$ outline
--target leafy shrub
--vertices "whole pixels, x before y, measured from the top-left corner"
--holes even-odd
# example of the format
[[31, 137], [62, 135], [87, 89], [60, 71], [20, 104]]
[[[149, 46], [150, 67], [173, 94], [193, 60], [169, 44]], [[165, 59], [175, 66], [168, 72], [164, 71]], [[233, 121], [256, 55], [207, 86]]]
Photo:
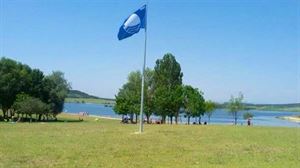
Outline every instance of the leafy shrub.
[[252, 113], [248, 112], [247, 112], [243, 114], [243, 118], [245, 119], [249, 119], [254, 117], [254, 115]]
[[32, 97], [26, 94], [19, 94], [18, 93], [17, 98], [13, 105], [14, 112], [19, 115], [28, 115], [30, 118], [30, 122], [32, 119], [32, 114], [41, 115], [47, 115], [50, 111], [50, 110], [49, 106], [41, 101], [40, 99]]

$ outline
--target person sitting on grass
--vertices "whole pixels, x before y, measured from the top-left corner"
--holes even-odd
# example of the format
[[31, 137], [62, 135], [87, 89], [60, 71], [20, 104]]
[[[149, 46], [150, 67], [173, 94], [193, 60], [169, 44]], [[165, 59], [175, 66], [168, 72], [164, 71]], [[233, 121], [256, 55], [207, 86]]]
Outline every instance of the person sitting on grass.
[[126, 116], [122, 119], [121, 123], [123, 123], [127, 124], [128, 122], [128, 117]]

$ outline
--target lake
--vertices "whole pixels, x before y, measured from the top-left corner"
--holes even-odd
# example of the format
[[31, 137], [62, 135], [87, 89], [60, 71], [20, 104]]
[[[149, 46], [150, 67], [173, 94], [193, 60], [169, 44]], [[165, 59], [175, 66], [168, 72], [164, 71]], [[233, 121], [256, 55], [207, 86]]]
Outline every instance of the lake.
[[[254, 114], [254, 118], [252, 120], [253, 125], [264, 126], [276, 126], [295, 127], [299, 127], [300, 129], [300, 123], [293, 122], [276, 118], [277, 117], [285, 116], [300, 115], [300, 112], [295, 112], [273, 111], [266, 111], [250, 110], [248, 111]], [[106, 117], [121, 118], [121, 116], [120, 115], [116, 115], [112, 108], [113, 107], [105, 107], [104, 105], [96, 104], [92, 104], [70, 103], [65, 103], [64, 108], [64, 112], [69, 113], [88, 112], [90, 116], [91, 115], [101, 116]], [[228, 113], [225, 109], [216, 109], [212, 115], [210, 120], [210, 124], [215, 124], [232, 125], [234, 120], [233, 121], [233, 116]], [[238, 123], [241, 125], [241, 124], [246, 125], [246, 120], [243, 119], [243, 114], [242, 111], [239, 115]], [[187, 119], [182, 116], [179, 119], [180, 123], [186, 123]], [[206, 115], [202, 117], [201, 122], [208, 121], [208, 119]], [[195, 121], [191, 118], [191, 122]], [[153, 116], [152, 118], [158, 118], [154, 116]]]

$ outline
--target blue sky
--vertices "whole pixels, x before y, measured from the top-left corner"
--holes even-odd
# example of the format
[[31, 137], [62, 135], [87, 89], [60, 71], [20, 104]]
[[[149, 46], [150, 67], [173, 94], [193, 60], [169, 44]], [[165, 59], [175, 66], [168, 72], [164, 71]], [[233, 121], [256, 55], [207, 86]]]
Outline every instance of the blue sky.
[[[173, 54], [181, 65], [184, 76], [183, 82], [198, 88], [204, 92], [205, 98], [220, 102], [227, 101], [231, 95], [236, 95], [240, 90], [245, 96], [245, 101], [255, 103], [283, 103], [300, 102], [300, 75], [299, 36], [300, 23], [299, 4], [296, 0], [260, 1], [256, 0], [246, 1], [240, 1], [232, 0], [228, 1], [174, 0], [150, 0], [148, 4], [148, 41], [147, 66], [153, 68], [156, 59], [162, 58], [165, 53], [169, 52]], [[17, 60], [39, 69], [48, 74], [55, 70], [63, 71], [67, 79], [71, 82], [73, 89], [78, 89], [97, 96], [113, 98], [126, 79], [129, 72], [141, 69], [143, 52], [144, 33], [142, 32], [122, 41], [117, 40], [118, 29], [126, 17], [145, 3], [145, 1], [122, 0], [116, 1], [102, 0], [91, 0], [87, 1], [71, 0], [67, 1], [55, 0], [48, 1], [44, 0], [0, 0], [1, 4], [0, 41], [0, 55]]]

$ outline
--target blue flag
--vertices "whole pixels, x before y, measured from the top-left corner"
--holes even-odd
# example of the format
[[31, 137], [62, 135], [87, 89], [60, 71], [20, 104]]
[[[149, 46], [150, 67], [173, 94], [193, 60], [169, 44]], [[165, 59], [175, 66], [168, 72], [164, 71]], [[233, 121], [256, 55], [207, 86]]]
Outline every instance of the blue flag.
[[118, 37], [119, 40], [121, 40], [131, 36], [134, 34], [138, 33], [141, 28], [147, 29], [146, 28], [146, 5], [143, 6], [128, 17], [123, 23], [119, 30]]

